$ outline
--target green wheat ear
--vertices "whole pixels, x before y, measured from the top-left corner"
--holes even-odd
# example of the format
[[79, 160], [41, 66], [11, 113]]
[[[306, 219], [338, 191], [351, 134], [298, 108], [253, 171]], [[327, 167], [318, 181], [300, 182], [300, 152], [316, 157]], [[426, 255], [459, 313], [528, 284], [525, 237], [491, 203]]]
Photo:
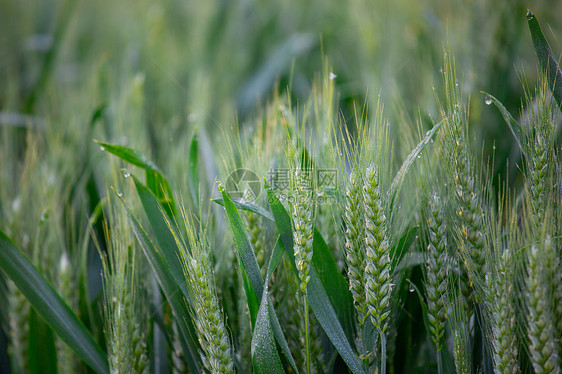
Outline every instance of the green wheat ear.
[[314, 228], [314, 211], [315, 211], [312, 187], [306, 183], [307, 173], [310, 172], [299, 167], [295, 171], [295, 185], [293, 189], [292, 219], [295, 261], [296, 261], [299, 276], [301, 292], [306, 295], [306, 289], [309, 279], [310, 264], [313, 253], [312, 249]]
[[448, 311], [448, 318], [453, 340], [453, 356], [457, 374], [468, 374], [472, 373], [471, 347], [470, 342], [470, 331], [469, 320], [463, 300], [461, 298], [461, 292], [460, 287], [453, 282], [452, 286], [449, 288], [448, 299], [451, 300], [450, 307]]
[[446, 226], [444, 219], [444, 210], [440, 199], [438, 195], [434, 194], [429, 202], [427, 224], [429, 237], [429, 241], [427, 249], [427, 256], [425, 286], [427, 293], [427, 297], [429, 328], [430, 334], [438, 352], [442, 350], [447, 312], [447, 297], [446, 299], [448, 270], [447, 249]]
[[374, 167], [370, 166], [366, 171], [365, 180], [363, 188], [363, 198], [365, 213], [365, 236], [366, 258], [365, 277], [366, 275], [366, 299], [371, 320], [375, 327], [383, 333], [386, 329], [386, 319], [390, 313], [389, 306], [392, 288], [390, 271], [391, 267], [389, 251], [390, 248], [387, 234], [386, 219], [383, 209], [377, 173]]
[[555, 328], [549, 303], [548, 280], [545, 271], [549, 266], [548, 260], [552, 260], [553, 246], [551, 238], [547, 237], [540, 245], [533, 244], [528, 251], [528, 272], [526, 297], [528, 312], [528, 337], [530, 342], [529, 349], [531, 356], [531, 360], [533, 367], [537, 373], [560, 373], [558, 352], [555, 342]]
[[497, 262], [493, 274], [489, 274], [486, 279], [487, 283], [487, 292], [489, 306], [491, 313], [492, 344], [494, 359], [494, 365], [497, 371], [501, 373], [518, 373], [519, 371], [515, 310], [513, 304], [514, 291], [513, 278], [513, 256], [509, 249], [505, 249], [498, 257]]
[[218, 299], [211, 259], [211, 251], [204, 231], [198, 232], [192, 219], [184, 209], [181, 210], [187, 236], [187, 243], [176, 236], [176, 242], [179, 248], [188, 288], [192, 301], [198, 337], [205, 357], [203, 361], [206, 369], [213, 373], [234, 373], [234, 366], [231, 345], [224, 321], [222, 308]]
[[126, 223], [122, 215], [120, 215], [110, 206], [111, 215], [109, 219], [111, 226], [105, 227], [108, 244], [108, 252], [106, 256], [99, 250], [103, 260], [105, 305], [104, 306], [104, 331], [107, 338], [109, 364], [111, 373], [120, 373], [124, 372], [142, 374], [148, 373], [149, 369], [147, 349], [143, 323], [144, 307], [141, 300], [137, 298], [139, 280], [136, 266], [138, 261], [135, 257], [135, 251], [131, 240], [130, 227]]
[[348, 183], [346, 187], [346, 200], [344, 218], [345, 226], [345, 244], [349, 283], [353, 298], [359, 324], [363, 325], [367, 316], [368, 311], [366, 297], [365, 282], [365, 268], [366, 264], [365, 241], [365, 224], [363, 200], [363, 179], [361, 175], [354, 170], [350, 175]]
[[29, 334], [29, 326], [30, 306], [27, 300], [15, 285], [9, 281], [8, 286], [9, 294], [8, 298], [10, 311], [9, 310], [10, 338], [9, 353], [11, 357], [14, 368], [26, 373], [29, 369], [28, 338]]

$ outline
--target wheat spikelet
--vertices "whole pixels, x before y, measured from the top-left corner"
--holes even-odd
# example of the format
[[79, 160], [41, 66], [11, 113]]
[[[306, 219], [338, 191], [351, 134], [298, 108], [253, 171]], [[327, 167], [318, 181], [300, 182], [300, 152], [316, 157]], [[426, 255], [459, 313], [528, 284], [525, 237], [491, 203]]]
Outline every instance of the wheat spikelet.
[[365, 250], [365, 222], [363, 206], [363, 188], [361, 176], [355, 172], [350, 173], [349, 183], [346, 188], [346, 201], [344, 219], [346, 227], [345, 234], [345, 242], [347, 266], [347, 272], [358, 320], [360, 325], [364, 325], [367, 314], [367, 307], [365, 285], [365, 261], [366, 257]]
[[314, 228], [313, 224], [314, 214], [314, 201], [311, 187], [307, 180], [309, 171], [298, 168], [295, 171], [295, 184], [293, 188], [292, 220], [293, 228], [294, 254], [299, 276], [301, 292], [306, 295], [306, 289], [309, 279], [310, 263], [312, 259], [313, 251], [312, 247]]
[[505, 249], [498, 259], [494, 274], [487, 277], [487, 285], [489, 304], [491, 310], [492, 338], [493, 357], [495, 368], [499, 373], [518, 373], [519, 371], [515, 311], [513, 305], [513, 297], [514, 293], [513, 286], [511, 252]]
[[182, 209], [190, 251], [188, 251], [185, 245], [176, 239], [181, 250], [182, 261], [190, 295], [192, 300], [198, 337], [204, 354], [204, 365], [211, 373], [234, 373], [234, 368], [230, 343], [223, 319], [223, 312], [217, 296], [215, 282], [210, 259], [210, 249], [203, 232], [198, 235], [191, 219], [187, 217], [186, 211]]
[[526, 298], [528, 311], [528, 336], [530, 343], [529, 349], [531, 354], [531, 359], [533, 367], [537, 373], [557, 373], [561, 370], [558, 364], [558, 354], [554, 339], [555, 330], [553, 323], [546, 284], [549, 284], [545, 278], [545, 270], [548, 266], [544, 261], [549, 257], [544, 255], [552, 248], [552, 243], [549, 237], [544, 242], [541, 249], [536, 245], [532, 245], [528, 253], [528, 270]]
[[[63, 253], [60, 260], [58, 275], [58, 288], [62, 298], [68, 303], [72, 310], [76, 310], [78, 296], [76, 291], [77, 289], [73, 277], [70, 264], [66, 253]], [[73, 372], [76, 368], [77, 361], [73, 352], [68, 345], [59, 338], [56, 339], [57, 352], [57, 364], [60, 372]]]
[[[453, 193], [457, 202], [456, 217], [456, 223], [458, 234], [461, 240], [460, 247], [467, 252], [474, 267], [469, 273], [464, 269], [460, 269], [463, 277], [473, 272], [478, 277], [483, 278], [485, 261], [484, 240], [482, 226], [483, 212], [481, 204], [481, 196], [476, 179], [476, 175], [469, 150], [466, 132], [466, 111], [461, 102], [461, 98], [453, 58], [445, 52], [444, 71], [444, 79], [447, 103], [447, 108], [441, 112], [447, 122], [444, 148], [446, 152], [447, 160], [451, 163], [448, 168], [451, 170]], [[472, 302], [475, 296], [472, 291], [468, 301]], [[463, 262], [459, 253], [457, 260]]]
[[363, 189], [363, 193], [365, 213], [365, 236], [366, 258], [365, 277], [366, 275], [366, 297], [369, 313], [371, 315], [374, 326], [382, 332], [386, 329], [386, 319], [390, 313], [389, 304], [392, 288], [390, 271], [391, 267], [389, 251], [390, 248], [386, 230], [386, 218], [383, 210], [377, 176], [376, 170], [372, 166], [366, 169], [365, 183]]
[[29, 304], [23, 295], [12, 282], [8, 282], [9, 296], [9, 308], [10, 306], [9, 317], [10, 331], [9, 333], [10, 339], [9, 351], [14, 367], [23, 372], [28, 372], [29, 368], [28, 342], [29, 330], [29, 324], [30, 308]]
[[427, 294], [429, 329], [432, 339], [436, 346], [437, 351], [441, 351], [442, 347], [442, 342], [445, 331], [445, 327], [447, 307], [447, 301], [446, 297], [448, 269], [447, 256], [447, 249], [446, 226], [444, 220], [444, 214], [439, 197], [434, 193], [429, 203], [429, 215], [427, 223], [429, 236], [429, 243], [427, 249], [426, 280], [425, 283]]

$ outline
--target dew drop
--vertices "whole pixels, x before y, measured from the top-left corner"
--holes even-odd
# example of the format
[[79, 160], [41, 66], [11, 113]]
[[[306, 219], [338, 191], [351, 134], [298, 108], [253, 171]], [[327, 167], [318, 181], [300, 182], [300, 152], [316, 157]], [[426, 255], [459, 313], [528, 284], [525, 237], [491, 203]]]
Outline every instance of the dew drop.
[[485, 104], [487, 105], [491, 105], [492, 103], [492, 98], [490, 96], [486, 96], [485, 100]]
[[105, 151], [105, 148], [102, 146], [100, 146], [100, 151]]
[[42, 224], [46, 222], [48, 220], [49, 216], [47, 211], [44, 211], [40, 219], [40, 223]]
[[126, 169], [122, 169], [122, 173], [124, 178], [129, 178], [130, 176], [130, 172]]
[[409, 292], [412, 293], [415, 291], [414, 285], [412, 284], [410, 284], [409, 288]]
[[493, 148], [494, 151], [496, 149], [496, 145], [494, 144], [492, 148]]
[[122, 195], [124, 194], [120, 191], [117, 191], [117, 195], [120, 197], [124, 196]]
[[421, 154], [420, 154], [416, 157], [419, 159], [421, 159]]
[[337, 76], [335, 73], [331, 72], [329, 74], [329, 78], [330, 80], [334, 80]]

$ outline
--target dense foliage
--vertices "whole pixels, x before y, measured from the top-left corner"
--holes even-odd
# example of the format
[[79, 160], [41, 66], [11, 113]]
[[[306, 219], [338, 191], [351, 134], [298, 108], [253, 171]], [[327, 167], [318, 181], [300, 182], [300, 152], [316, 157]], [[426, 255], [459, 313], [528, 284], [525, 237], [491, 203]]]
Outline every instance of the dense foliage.
[[507, 2], [374, 2], [179, 2], [84, 2], [66, 1], [0, 3], [1, 58], [0, 117], [0, 269], [0, 373], [92, 372], [133, 373], [193, 372], [438, 373], [559, 373], [562, 362], [562, 168], [559, 133], [562, 104], [562, 74], [557, 56], [544, 36], [560, 35], [560, 5], [540, 1], [533, 5], [542, 22], [519, 1]]

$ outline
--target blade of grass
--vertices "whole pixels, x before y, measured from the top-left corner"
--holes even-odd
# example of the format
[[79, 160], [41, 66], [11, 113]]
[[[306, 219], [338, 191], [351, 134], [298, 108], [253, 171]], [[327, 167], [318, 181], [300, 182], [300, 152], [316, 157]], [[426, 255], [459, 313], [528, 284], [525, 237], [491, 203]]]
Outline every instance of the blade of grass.
[[268, 286], [270, 278], [281, 259], [285, 250], [280, 240], [278, 240], [270, 259], [262, 297], [252, 341], [252, 356], [253, 366], [256, 373], [284, 373], [283, 365], [277, 351], [274, 338], [274, 327], [271, 323], [271, 317], [270, 313], [274, 311], [270, 305], [268, 291]]
[[146, 180], [146, 185], [154, 194], [170, 216], [176, 216], [176, 208], [171, 189], [169, 184], [162, 172], [150, 159], [140, 152], [130, 148], [123, 146], [93, 140], [106, 151], [133, 165], [141, 168], [145, 170]]
[[417, 227], [412, 226], [406, 229], [404, 233], [400, 238], [397, 244], [391, 248], [392, 274], [395, 271], [404, 258], [409, 249], [415, 241], [418, 231]]
[[36, 311], [32, 309], [30, 314], [29, 335], [30, 333], [28, 350], [29, 356], [29, 368], [31, 374], [53, 373], [57, 373], [57, 353], [55, 343], [54, 335], [52, 330], [44, 321], [40, 319]]
[[[252, 286], [245, 289], [247, 293], [252, 289], [258, 299], [260, 305], [264, 302], [262, 301], [264, 286], [260, 270], [256, 260], [252, 246], [241, 218], [228, 192], [222, 189], [222, 193], [224, 205], [235, 239], [240, 258], [242, 260], [241, 269], [244, 272], [252, 272], [255, 274], [248, 274], [248, 278]], [[295, 363], [279, 323], [277, 316], [269, 302], [267, 302], [268, 314], [272, 330], [276, 340], [293, 369], [297, 372]], [[282, 244], [279, 239], [275, 248]], [[247, 299], [251, 301], [251, 296], [247, 294]], [[251, 324], [255, 327], [255, 322]]]
[[0, 230], [0, 267], [24, 295], [44, 321], [68, 344], [85, 363], [98, 373], [109, 373], [109, 367], [106, 355], [96, 343], [83, 324], [35, 267], [5, 234]]
[[539, 23], [535, 15], [528, 9], [527, 16], [528, 24], [535, 51], [541, 68], [546, 75], [554, 97], [561, 111], [562, 111], [562, 72], [556, 58], [555, 58], [547, 41], [543, 34]]
[[192, 198], [197, 212], [199, 211], [199, 188], [198, 169], [197, 165], [198, 161], [198, 146], [199, 142], [198, 139], [197, 128], [195, 128], [193, 135], [191, 139], [189, 150], [188, 161], [188, 181]]
[[175, 281], [180, 288], [184, 296], [189, 300], [189, 298], [178, 247], [170, 228], [168, 225], [160, 204], [151, 190], [140, 182], [133, 174], [131, 174], [142, 205], [157, 243], [159, 250]]
[[394, 210], [394, 205], [406, 175], [408, 171], [411, 166], [421, 153], [425, 147], [430, 141], [434, 135], [444, 122], [442, 121], [437, 123], [434, 127], [427, 132], [425, 137], [411, 152], [401, 166], [397, 174], [393, 180], [390, 187], [389, 193], [390, 203], [390, 207], [392, 213]]
[[487, 92], [481, 91], [482, 93], [486, 95], [486, 100], [491, 100], [500, 111], [504, 119], [510, 130], [514, 136], [518, 144], [520, 149], [526, 158], [527, 156], [527, 147], [528, 142], [526, 139], [526, 135], [523, 129], [519, 123], [513, 117], [501, 102], [496, 98]]
[[330, 290], [328, 296], [332, 305], [337, 305], [335, 311], [349, 341], [353, 341], [353, 332], [355, 329], [355, 313], [353, 305], [353, 298], [349, 289], [348, 283], [340, 271], [333, 255], [319, 231], [315, 227], [313, 243], [313, 262], [322, 285], [326, 290]]
[[[267, 219], [272, 222], [274, 222], [274, 218], [271, 213], [266, 210], [260, 206], [252, 202], [248, 202], [242, 199], [235, 198], [231, 198], [236, 208], [240, 210], [244, 210], [255, 213]], [[224, 201], [221, 197], [217, 199], [212, 199], [212, 201], [224, 207]]]

